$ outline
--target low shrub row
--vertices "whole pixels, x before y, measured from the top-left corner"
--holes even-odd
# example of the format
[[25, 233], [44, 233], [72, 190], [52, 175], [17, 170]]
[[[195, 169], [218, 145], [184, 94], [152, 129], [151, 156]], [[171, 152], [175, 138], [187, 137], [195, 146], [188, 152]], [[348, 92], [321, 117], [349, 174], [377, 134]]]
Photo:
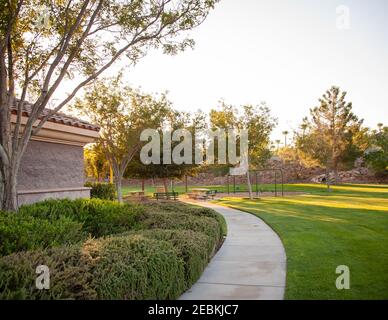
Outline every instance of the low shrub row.
[[218, 222], [219, 232], [220, 235], [225, 236], [227, 232], [226, 222], [222, 215], [219, 214], [213, 210], [208, 208], [200, 207], [181, 203], [177, 202], [170, 202], [166, 203], [155, 203], [144, 205], [145, 212], [156, 213], [154, 212], [161, 213], [183, 213], [190, 216], [206, 217], [215, 219]]
[[110, 183], [96, 183], [89, 182], [85, 183], [85, 187], [87, 187], [91, 188], [90, 193], [91, 198], [96, 198], [106, 200], [115, 200], [116, 198], [116, 193], [114, 185]]
[[185, 289], [188, 289], [198, 280], [211, 257], [212, 253], [209, 249], [209, 237], [201, 232], [196, 232], [192, 230], [172, 230], [155, 229], [151, 230], [144, 230], [130, 233], [134, 235], [140, 235], [146, 238], [169, 242], [177, 251], [180, 258], [184, 260], [185, 276]]
[[[121, 205], [108, 201], [94, 200], [52, 200], [21, 208], [18, 214], [9, 213], [0, 215], [0, 240], [6, 239], [8, 244], [1, 243], [2, 252], [16, 252], [0, 258], [0, 299], [176, 299], [198, 279], [216, 249], [221, 243], [226, 230], [225, 220], [212, 210], [177, 204]], [[35, 285], [37, 265], [48, 265], [50, 272], [50, 290], [38, 290]], [[8, 226], [7, 232], [2, 229], [4, 225]], [[10, 230], [12, 222], [16, 227]], [[34, 241], [30, 242], [31, 236]]]
[[[110, 237], [103, 239], [90, 239], [81, 245], [75, 245], [35, 251], [22, 252], [7, 256], [0, 259], [0, 299], [140, 299], [175, 299], [185, 289], [184, 270], [184, 262], [178, 255], [176, 250], [169, 242], [153, 240], [139, 236], [123, 236], [121, 237]], [[50, 288], [46, 290], [40, 290], [36, 288], [35, 283], [37, 274], [35, 273], [37, 265], [45, 265], [49, 267], [50, 273]]]
[[208, 236], [207, 248], [211, 253], [215, 251], [222, 237], [219, 230], [218, 222], [212, 218], [191, 216], [192, 215], [181, 213], [153, 213], [147, 212], [142, 215], [141, 220], [141, 229], [166, 229], [187, 230], [191, 230], [195, 232], [199, 232], [204, 234]]
[[53, 221], [20, 214], [0, 212], [0, 256], [7, 255], [19, 251], [31, 250], [73, 243], [80, 241], [87, 238], [87, 234], [82, 230], [82, 223], [76, 221], [66, 216], [60, 217]]
[[136, 216], [144, 211], [142, 208], [136, 205], [126, 204], [122, 205], [116, 202], [97, 199], [90, 199], [69, 200], [66, 199], [62, 200], [48, 200], [38, 203], [21, 207], [18, 213], [0, 213], [0, 255], [5, 255], [19, 251], [50, 247], [59, 245], [75, 243], [85, 239], [90, 235], [94, 237], [99, 237], [107, 235], [121, 233], [132, 229], [136, 222]]

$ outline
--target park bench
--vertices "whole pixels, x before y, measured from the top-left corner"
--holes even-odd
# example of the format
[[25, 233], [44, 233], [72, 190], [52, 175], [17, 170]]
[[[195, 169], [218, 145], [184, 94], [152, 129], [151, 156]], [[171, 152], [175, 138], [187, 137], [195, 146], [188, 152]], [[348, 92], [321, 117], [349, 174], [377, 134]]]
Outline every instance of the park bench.
[[154, 193], [154, 198], [156, 198], [156, 200], [177, 200], [179, 195], [178, 192], [158, 192]]

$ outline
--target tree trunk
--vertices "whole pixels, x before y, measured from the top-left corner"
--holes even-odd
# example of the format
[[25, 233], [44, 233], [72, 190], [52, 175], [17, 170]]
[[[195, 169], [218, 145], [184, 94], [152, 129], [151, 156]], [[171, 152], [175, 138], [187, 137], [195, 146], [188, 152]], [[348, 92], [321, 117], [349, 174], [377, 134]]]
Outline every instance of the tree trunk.
[[164, 188], [166, 193], [168, 192], [168, 185], [167, 178], [164, 178], [162, 179]]
[[14, 170], [10, 170], [10, 171], [6, 173], [6, 175], [4, 179], [4, 183], [1, 189], [2, 189], [2, 197], [1, 209], [7, 211], [17, 211], [18, 207], [17, 194], [17, 178], [16, 171]]
[[119, 203], [123, 203], [122, 190], [122, 177], [120, 175], [116, 175], [114, 180], [115, 180], [116, 189], [118, 201]]
[[337, 159], [333, 159], [333, 166], [332, 171], [333, 169], [333, 175], [334, 179], [333, 183], [335, 186], [338, 182], [338, 164], [336, 160]]
[[111, 164], [109, 167], [109, 183], [113, 184], [114, 182], [114, 174], [113, 169]]
[[326, 173], [325, 173], [327, 188], [330, 193], [331, 192], [330, 185], [330, 165], [328, 162], [326, 165]]
[[146, 191], [145, 190], [145, 182], [143, 178], [141, 181], [142, 192]]
[[5, 180], [3, 176], [2, 170], [3, 168], [1, 161], [0, 162], [0, 209], [1, 211], [3, 200], [4, 190]]
[[250, 176], [249, 169], [246, 174], [247, 176], [247, 182], [249, 194], [249, 198], [252, 200], [253, 198], [252, 187], [250, 179]]
[[0, 210], [11, 211], [18, 211], [17, 186], [17, 179], [20, 166], [21, 160], [25, 152], [27, 146], [29, 142], [29, 138], [24, 141], [24, 143], [21, 141], [16, 142], [23, 145], [14, 145], [11, 140], [12, 138], [10, 135], [1, 137], [1, 145], [4, 151], [5, 147], [3, 146], [8, 146], [8, 152], [11, 156], [5, 155], [4, 154], [0, 160], [1, 169], [0, 167], [1, 174], [0, 175], [1, 181], [1, 185], [0, 189], [1, 193], [0, 200]]

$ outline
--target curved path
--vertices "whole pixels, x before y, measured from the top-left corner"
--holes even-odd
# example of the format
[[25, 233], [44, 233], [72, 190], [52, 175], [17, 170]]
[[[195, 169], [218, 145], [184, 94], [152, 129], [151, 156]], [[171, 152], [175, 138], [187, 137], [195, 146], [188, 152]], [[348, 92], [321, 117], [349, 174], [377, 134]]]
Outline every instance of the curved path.
[[241, 299], [250, 300], [281, 300], [284, 296], [286, 272], [286, 254], [281, 241], [275, 232], [260, 219], [251, 214], [234, 209], [204, 202], [190, 202], [190, 203], [211, 208], [223, 215], [226, 220], [228, 228], [228, 234], [224, 243], [220, 249], [210, 262], [200, 279], [185, 293], [179, 298], [183, 300], [237, 300]]

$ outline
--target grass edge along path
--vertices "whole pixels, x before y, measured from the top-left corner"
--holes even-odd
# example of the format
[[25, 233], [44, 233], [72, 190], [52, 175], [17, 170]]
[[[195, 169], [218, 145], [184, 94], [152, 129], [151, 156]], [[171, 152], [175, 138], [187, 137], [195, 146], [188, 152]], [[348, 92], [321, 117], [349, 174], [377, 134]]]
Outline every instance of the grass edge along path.
[[[262, 219], [278, 233], [285, 247], [287, 255], [287, 276], [286, 299], [388, 299], [388, 186], [366, 185], [343, 185], [336, 187], [329, 193], [320, 188], [315, 192], [310, 191], [317, 186], [306, 187], [308, 194], [281, 198], [269, 197], [256, 200], [229, 198], [225, 198], [215, 203], [252, 213]], [[335, 285], [336, 278], [340, 275], [335, 272], [338, 265], [347, 265], [350, 269], [350, 290], [338, 290]]]

